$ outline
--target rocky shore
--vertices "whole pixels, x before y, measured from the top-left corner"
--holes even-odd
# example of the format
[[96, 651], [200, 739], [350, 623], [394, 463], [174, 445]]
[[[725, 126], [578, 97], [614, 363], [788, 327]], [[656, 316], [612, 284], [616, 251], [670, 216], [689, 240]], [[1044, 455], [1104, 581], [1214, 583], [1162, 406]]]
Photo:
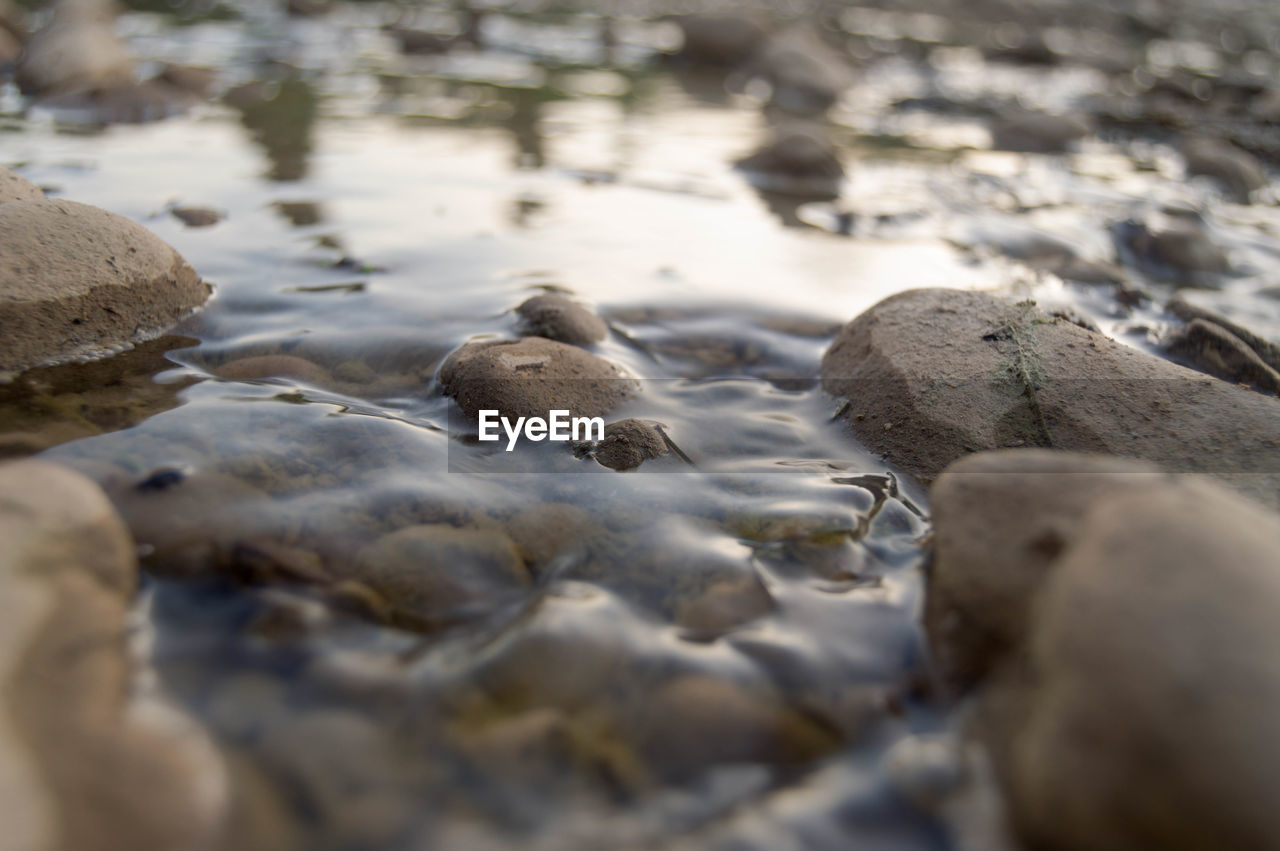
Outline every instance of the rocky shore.
[[[825, 4], [794, 15], [763, 4], [698, 8], [411, 8], [312, 0], [125, 13], [106, 0], [57, 0], [26, 15], [0, 0], [0, 62], [31, 157], [0, 170], [0, 848], [72, 850], [509, 849], [1119, 851], [1280, 848], [1272, 791], [1280, 780], [1280, 674], [1280, 349], [1275, 262], [1279, 39], [1266, 9], [1083, 8]], [[556, 412], [600, 422], [600, 433], [563, 440], [546, 435]], [[491, 443], [481, 429], [491, 412], [540, 425]], [[148, 15], [187, 14], [177, 35]], [[180, 165], [148, 162], [153, 143]], [[208, 68], [169, 60], [219, 56]]]

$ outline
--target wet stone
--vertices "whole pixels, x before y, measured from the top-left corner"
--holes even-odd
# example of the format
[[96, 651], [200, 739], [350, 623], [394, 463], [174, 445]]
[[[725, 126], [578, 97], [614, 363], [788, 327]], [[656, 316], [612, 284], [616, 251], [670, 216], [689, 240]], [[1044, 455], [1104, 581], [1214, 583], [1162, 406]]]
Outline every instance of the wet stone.
[[721, 67], [732, 67], [742, 64], [752, 57], [764, 42], [767, 32], [758, 21], [747, 15], [692, 14], [675, 18], [683, 36], [683, 42], [679, 53], [680, 57], [692, 63]]
[[35, 199], [0, 204], [0, 322], [6, 330], [0, 342], [0, 371], [13, 371], [102, 352], [136, 342], [140, 337], [169, 326], [204, 302], [209, 290], [194, 270], [173, 249], [140, 225], [104, 210], [74, 202]]
[[1054, 154], [1067, 152], [1071, 145], [1088, 135], [1092, 129], [1090, 123], [1080, 116], [1023, 111], [1012, 111], [1000, 115], [991, 126], [994, 147], [1001, 150], [1030, 153]]
[[637, 722], [638, 746], [658, 772], [669, 779], [688, 778], [718, 765], [747, 763], [796, 764], [814, 760], [840, 746], [838, 735], [765, 690], [743, 687], [727, 679], [702, 675], [687, 675], [673, 679], [655, 690], [639, 709], [643, 716]]
[[212, 226], [225, 219], [225, 214], [208, 207], [188, 206], [172, 207], [170, 211], [172, 216], [180, 221], [189, 228], [203, 228]]
[[310, 361], [292, 355], [262, 355], [237, 359], [224, 364], [212, 371], [218, 378], [240, 380], [291, 379], [322, 387], [333, 382], [328, 372], [323, 368]]
[[508, 602], [531, 585], [531, 578], [513, 542], [497, 529], [460, 529], [445, 525], [436, 524], [409, 527], [387, 535], [360, 552], [355, 567], [355, 577], [380, 594], [407, 623], [427, 625], [470, 616]]
[[539, 337], [468, 343], [449, 356], [441, 367], [440, 380], [445, 393], [454, 399], [468, 416], [474, 418], [482, 410], [497, 410], [505, 417], [548, 417], [550, 410], [567, 409], [574, 416], [600, 416], [638, 392], [638, 384], [610, 362], [576, 347]]
[[1171, 217], [1162, 227], [1130, 220], [1116, 223], [1112, 229], [1121, 259], [1159, 281], [1178, 284], [1217, 288], [1219, 277], [1231, 271], [1231, 265], [1224, 251], [1210, 237], [1195, 217]]
[[666, 455], [669, 449], [659, 430], [643, 420], [629, 418], [606, 425], [603, 437], [595, 449], [595, 458], [601, 464], [612, 469], [622, 471], [635, 469], [645, 461]]
[[548, 293], [528, 299], [517, 310], [528, 334], [574, 345], [586, 345], [604, 340], [608, 333], [608, 327], [603, 320], [586, 308], [562, 295], [554, 293]]
[[738, 168], [756, 179], [762, 189], [784, 194], [807, 195], [825, 195], [834, 193], [845, 174], [837, 150], [819, 127], [801, 123], [792, 123], [784, 126], [773, 132], [768, 140], [754, 153], [735, 162]]
[[1237, 474], [1251, 474], [1235, 483], [1269, 504], [1280, 503], [1280, 402], [1144, 353], [1039, 311], [1032, 302], [1013, 303], [987, 294], [951, 290], [911, 290], [886, 299], [846, 326], [822, 358], [823, 388], [848, 402], [840, 414], [864, 443], [906, 471], [929, 483], [952, 461], [979, 450], [1035, 446], [1103, 453], [1148, 460], [1170, 470], [1208, 472], [1232, 481]]
[[1166, 350], [1175, 355], [1186, 359], [1198, 368], [1227, 381], [1250, 384], [1263, 391], [1280, 394], [1280, 372], [1270, 366], [1246, 343], [1226, 328], [1202, 318], [1196, 318], [1173, 334], [1165, 343]]
[[1212, 138], [1196, 137], [1185, 143], [1182, 149], [1188, 176], [1205, 176], [1214, 180], [1231, 200], [1246, 204], [1251, 202], [1253, 193], [1267, 185], [1266, 173], [1259, 162], [1252, 155], [1229, 143]]

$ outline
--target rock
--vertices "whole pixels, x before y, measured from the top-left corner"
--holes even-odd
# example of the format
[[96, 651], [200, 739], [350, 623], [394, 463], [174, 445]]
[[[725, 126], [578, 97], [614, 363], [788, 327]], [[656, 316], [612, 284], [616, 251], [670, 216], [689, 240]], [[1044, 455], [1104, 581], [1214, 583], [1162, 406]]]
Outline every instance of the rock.
[[13, 201], [36, 199], [43, 199], [45, 196], [42, 190], [8, 168], [0, 167], [0, 204]]
[[0, 67], [7, 68], [15, 65], [21, 56], [22, 48], [22, 41], [6, 27], [0, 25]]
[[313, 832], [303, 847], [395, 847], [419, 812], [422, 803], [412, 797], [413, 782], [420, 772], [412, 763], [413, 752], [395, 740], [393, 730], [388, 726], [381, 727], [363, 716], [335, 709], [319, 709], [284, 722], [264, 736], [259, 748], [272, 776], [283, 779], [295, 797], [295, 806], [312, 815], [308, 820]]
[[1021, 675], [1011, 676], [987, 702], [997, 712], [984, 723], [1015, 824], [1029, 847], [1134, 851], [1140, 849], [1267, 848], [1280, 846], [1280, 819], [1271, 792], [1280, 782], [1280, 741], [1274, 735], [1274, 720], [1280, 708], [1280, 676], [1273, 661], [1280, 652], [1280, 628], [1274, 615], [1280, 599], [1276, 554], [1280, 549], [1280, 517], [1205, 482], [1183, 481], [1156, 488], [1108, 493], [1093, 501], [1035, 603], [1036, 618]]
[[1165, 343], [1166, 350], [1175, 355], [1185, 358], [1198, 367], [1211, 374], [1228, 381], [1251, 384], [1266, 392], [1280, 394], [1280, 373], [1270, 366], [1246, 343], [1226, 329], [1203, 318], [1196, 318], [1173, 334]]
[[1166, 217], [1164, 226], [1153, 226], [1131, 220], [1115, 223], [1112, 228], [1119, 255], [1123, 261], [1157, 280], [1170, 283], [1210, 287], [1217, 287], [1216, 278], [1231, 271], [1230, 262], [1225, 254], [1205, 232], [1197, 216]]
[[523, 320], [528, 334], [570, 344], [585, 345], [604, 340], [608, 334], [608, 327], [602, 319], [583, 306], [559, 294], [548, 293], [533, 297], [521, 304], [517, 311]]
[[807, 29], [794, 28], [771, 37], [761, 51], [754, 63], [758, 75], [771, 86], [770, 105], [798, 115], [815, 116], [827, 112], [837, 101], [854, 80], [845, 59]]
[[767, 35], [765, 28], [753, 18], [741, 15], [691, 14], [674, 18], [684, 38], [678, 56], [693, 63], [722, 67], [732, 67], [740, 65], [750, 59], [762, 45]]
[[171, 215], [182, 222], [188, 227], [193, 228], [209, 227], [218, 223], [226, 216], [222, 213], [209, 207], [174, 207], [170, 209]]
[[0, 371], [12, 371], [92, 355], [129, 344], [170, 325], [206, 301], [209, 288], [177, 252], [141, 226], [125, 218], [94, 207], [73, 202], [35, 199], [0, 204], [0, 323], [6, 330], [0, 342]]
[[124, 87], [136, 83], [136, 63], [114, 31], [117, 10], [113, 0], [57, 0], [50, 23], [30, 37], [16, 71], [15, 79], [21, 91], [28, 95], [43, 95], [61, 92]]
[[667, 455], [668, 449], [662, 435], [655, 427], [644, 421], [628, 417], [605, 426], [604, 437], [595, 449], [595, 458], [601, 464], [612, 469], [622, 471], [635, 469], [645, 461]]
[[1252, 194], [1267, 185], [1266, 174], [1259, 162], [1249, 153], [1229, 143], [1212, 138], [1196, 137], [1187, 141], [1182, 148], [1188, 176], [1206, 176], [1216, 181], [1231, 200], [1244, 204], [1250, 203]]
[[983, 293], [933, 289], [907, 291], [882, 301], [843, 328], [822, 359], [824, 389], [847, 402], [840, 413], [863, 443], [915, 477], [929, 483], [951, 462], [970, 453], [990, 449], [1040, 446], [1145, 459], [1171, 471], [1213, 472], [1271, 504], [1280, 503], [1280, 400], [1227, 384], [1128, 347], [1059, 318], [1047, 317], [1028, 302], [1015, 304]]
[[202, 98], [208, 97], [213, 91], [217, 78], [217, 71], [211, 67], [183, 65], [163, 62], [161, 70], [153, 79], [180, 91]]
[[735, 162], [735, 166], [750, 175], [758, 187], [766, 191], [801, 196], [813, 195], [818, 196], [836, 194], [844, 177], [844, 169], [835, 148], [822, 130], [815, 126], [803, 123], [789, 123], [774, 131], [768, 140], [753, 154]]
[[240, 380], [290, 379], [321, 387], [332, 384], [332, 379], [327, 370], [313, 362], [291, 355], [260, 355], [236, 359], [211, 370], [218, 378]]
[[597, 525], [588, 513], [577, 507], [566, 503], [541, 503], [523, 509], [507, 522], [506, 530], [528, 564], [537, 571], [547, 567], [557, 556], [579, 545], [596, 529]]
[[538, 337], [527, 337], [519, 340], [501, 340], [468, 343], [450, 355], [441, 366], [440, 380], [445, 393], [455, 400], [469, 417], [475, 418], [480, 410], [497, 410], [505, 417], [547, 417], [551, 409], [568, 409], [572, 416], [598, 417], [639, 391], [638, 384], [610, 362], [576, 347]]
[[131, 601], [137, 586], [137, 567], [129, 534], [100, 489], [81, 475], [44, 461], [26, 461], [0, 466], [0, 540], [0, 670], [0, 812], [4, 812], [6, 848], [107, 851], [125, 847], [142, 851], [214, 847], [230, 800], [225, 768], [208, 738], [189, 718], [161, 701], [142, 684], [128, 639]]
[[1224, 329], [1244, 343], [1272, 369], [1280, 371], [1280, 346], [1221, 315], [1192, 303], [1180, 292], [1174, 296], [1167, 305], [1168, 310], [1186, 322], [1190, 322], [1196, 319], [1203, 319]]
[[443, 523], [410, 527], [388, 534], [360, 552], [355, 568], [355, 577], [383, 596], [394, 609], [408, 618], [410, 623], [432, 623], [454, 619], [509, 601], [514, 592], [521, 592], [530, 586], [531, 578], [512, 541], [496, 529], [458, 529]]
[[1057, 115], [1047, 113], [1015, 110], [1000, 115], [993, 122], [991, 128], [994, 147], [1001, 150], [1020, 152], [1053, 154], [1066, 152], [1071, 145], [1093, 132], [1091, 124], [1082, 117], [1074, 115]]
[[191, 576], [222, 570], [234, 559], [237, 543], [258, 538], [270, 538], [280, 524], [273, 517], [270, 501], [264, 493], [234, 477], [223, 474], [167, 467], [139, 476], [116, 475], [105, 480], [104, 486], [117, 509], [125, 520], [142, 552], [143, 563], [150, 571], [163, 575]]
[[1037, 449], [979, 452], [948, 466], [930, 490], [933, 524], [933, 551], [929, 568], [924, 620], [939, 668], [952, 684], [965, 688], [981, 680], [992, 668], [1025, 642], [1032, 601], [1054, 563], [1074, 541], [1082, 516], [1100, 495], [1127, 489], [1160, 487], [1172, 481], [1150, 465], [1108, 457]]
[[717, 636], [771, 613], [775, 608], [774, 600], [761, 580], [755, 574], [746, 573], [714, 582], [698, 594], [677, 602], [673, 620], [677, 626], [701, 636]]
[[671, 780], [689, 779], [721, 764], [758, 763], [793, 765], [812, 761], [839, 747], [839, 735], [767, 691], [743, 687], [725, 678], [691, 674], [674, 678], [650, 693], [643, 703], [642, 716], [636, 725], [638, 750], [651, 761], [657, 773]]

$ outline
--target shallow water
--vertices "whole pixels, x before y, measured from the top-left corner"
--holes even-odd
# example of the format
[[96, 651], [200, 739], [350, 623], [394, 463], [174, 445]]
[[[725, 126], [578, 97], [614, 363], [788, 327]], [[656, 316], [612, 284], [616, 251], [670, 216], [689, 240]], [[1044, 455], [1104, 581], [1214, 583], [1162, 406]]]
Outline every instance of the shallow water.
[[[599, 51], [597, 17], [512, 14], [489, 21], [494, 51], [432, 59], [402, 58], [376, 30], [385, 9], [351, 4], [326, 21], [287, 21], [266, 4], [241, 4], [242, 20], [174, 27], [171, 18], [133, 13], [121, 23], [140, 55], [218, 65], [226, 83], [267, 82], [185, 116], [150, 125], [71, 130], [46, 112], [6, 118], [5, 157], [36, 183], [139, 220], [177, 248], [217, 289], [206, 309], [142, 352], [124, 396], [151, 395], [134, 414], [106, 419], [84, 394], [52, 407], [67, 436], [89, 435], [47, 451], [102, 481], [128, 514], [164, 528], [166, 546], [143, 555], [154, 576], [140, 604], [154, 633], [150, 654], [161, 683], [262, 786], [262, 823], [304, 848], [945, 848], [957, 844], [953, 825], [906, 800], [886, 765], [895, 746], [946, 727], [916, 626], [927, 509], [922, 490], [855, 444], [816, 381], [819, 360], [837, 326], [893, 292], [924, 286], [992, 288], [1063, 305], [1130, 343], [1151, 349], [1168, 320], [1160, 305], [1173, 288], [1130, 269], [1130, 281], [1149, 296], [1124, 306], [1107, 287], [1072, 285], [1026, 261], [1026, 245], [1052, 233], [1092, 261], [1112, 258], [1111, 224], [1173, 202], [1196, 204], [1239, 271], [1203, 297], [1264, 335], [1280, 337], [1275, 206], [1229, 204], [1206, 184], [1183, 182], [1166, 139], [1103, 133], [1066, 158], [992, 152], [981, 120], [951, 111], [891, 109], [894, 101], [931, 94], [942, 69], [955, 96], [980, 104], [1014, 90], [1045, 107], [1086, 98], [1104, 83], [1093, 68], [1012, 69], [957, 46], [914, 59], [919, 40], [872, 63], [832, 115], [852, 175], [839, 198], [798, 201], [760, 194], [730, 166], [767, 131], [757, 98], [650, 61], [670, 34], [658, 24], [631, 21], [612, 62]], [[549, 443], [510, 453], [467, 439], [435, 381], [440, 360], [465, 340], [518, 334], [515, 306], [550, 288], [596, 305], [612, 332], [595, 350], [642, 380], [642, 392], [609, 415], [660, 420], [679, 451], [623, 475]], [[420, 524], [512, 534], [534, 574], [528, 585], [496, 583], [457, 607], [419, 609], [343, 579], [381, 537]], [[291, 355], [319, 367], [306, 378], [216, 379], [220, 366], [256, 355]], [[211, 228], [187, 228], [166, 210], [176, 203], [215, 207], [227, 218]], [[927, 19], [842, 18], [857, 45], [867, 27], [929, 30]], [[219, 576], [177, 577], [214, 564]]]

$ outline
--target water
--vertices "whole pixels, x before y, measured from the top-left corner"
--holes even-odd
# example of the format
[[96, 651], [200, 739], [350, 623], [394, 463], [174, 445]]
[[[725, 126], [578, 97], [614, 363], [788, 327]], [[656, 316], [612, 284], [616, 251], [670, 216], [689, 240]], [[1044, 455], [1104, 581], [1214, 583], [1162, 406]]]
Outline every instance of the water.
[[[625, 19], [616, 56], [601, 53], [597, 15], [516, 10], [485, 22], [494, 51], [402, 58], [378, 31], [385, 8], [351, 3], [327, 19], [287, 21], [270, 5], [244, 2], [238, 19], [175, 27], [173, 17], [133, 12], [120, 24], [139, 56], [215, 64], [233, 95], [159, 124], [71, 129], [46, 112], [6, 117], [5, 159], [61, 195], [144, 221], [216, 286], [213, 301], [169, 336], [101, 364], [48, 371], [46, 396], [7, 402], [8, 428], [95, 477], [152, 543], [142, 555], [152, 577], [139, 604], [154, 635], [150, 659], [165, 690], [209, 728], [255, 796], [260, 828], [303, 848], [945, 848], [958, 846], [957, 825], [910, 801], [889, 768], [894, 747], [947, 727], [917, 626], [928, 509], [922, 489], [861, 448], [833, 418], [839, 406], [816, 383], [818, 362], [837, 326], [886, 296], [913, 286], [990, 288], [1068, 307], [1126, 341], [1152, 350], [1169, 321], [1160, 304], [1172, 288], [1131, 269], [1129, 283], [1147, 294], [1126, 307], [1108, 287], [1073, 285], [1025, 260], [1046, 232], [1098, 263], [1113, 256], [1109, 224], [1173, 203], [1197, 204], [1239, 271], [1205, 299], [1266, 335], [1280, 335], [1274, 277], [1276, 207], [1230, 205], [1209, 185], [1182, 181], [1168, 138], [1103, 131], [1065, 159], [992, 152], [980, 111], [892, 108], [896, 101], [944, 93], [955, 102], [996, 104], [1013, 90], [1042, 107], [1081, 103], [1107, 83], [1098, 68], [1069, 65], [1047, 71], [989, 63], [969, 47], [934, 48], [938, 21], [907, 11], [850, 10], [840, 19], [864, 70], [831, 119], [851, 172], [840, 198], [793, 200], [759, 193], [732, 167], [768, 130], [755, 93], [650, 61], [672, 34], [659, 22]], [[680, 450], [623, 475], [548, 443], [509, 454], [465, 438], [435, 380], [440, 361], [465, 340], [518, 334], [515, 306], [544, 290], [565, 291], [596, 307], [612, 331], [594, 350], [642, 380], [642, 392], [609, 415], [659, 420]], [[453, 560], [423, 580], [419, 550], [397, 562], [386, 536], [421, 525]], [[304, 359], [311, 370], [243, 379], [217, 378], [226, 365], [264, 354]], [[175, 203], [214, 207], [227, 217], [213, 228], [189, 229], [166, 211]], [[509, 538], [518, 551], [520, 581], [492, 564]]]

